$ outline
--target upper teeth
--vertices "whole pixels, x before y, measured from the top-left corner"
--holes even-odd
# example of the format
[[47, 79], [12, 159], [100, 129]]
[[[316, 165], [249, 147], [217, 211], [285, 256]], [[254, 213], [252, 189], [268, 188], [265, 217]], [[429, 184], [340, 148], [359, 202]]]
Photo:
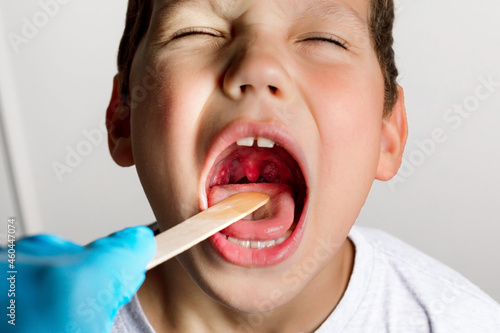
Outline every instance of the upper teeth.
[[247, 137], [239, 140], [237, 140], [237, 145], [241, 146], [245, 146], [252, 147], [255, 140], [256, 138], [257, 140], [257, 145], [260, 147], [269, 148], [273, 148], [275, 144], [275, 142], [267, 138], [260, 137], [254, 138], [256, 137]]
[[251, 147], [253, 145], [254, 141], [254, 137], [246, 137], [248, 138], [243, 138], [237, 141], [237, 145], [242, 146], [246, 146]]
[[272, 148], [274, 147], [275, 143], [275, 142], [271, 140], [266, 138], [258, 137], [257, 140], [257, 144], [259, 147]]

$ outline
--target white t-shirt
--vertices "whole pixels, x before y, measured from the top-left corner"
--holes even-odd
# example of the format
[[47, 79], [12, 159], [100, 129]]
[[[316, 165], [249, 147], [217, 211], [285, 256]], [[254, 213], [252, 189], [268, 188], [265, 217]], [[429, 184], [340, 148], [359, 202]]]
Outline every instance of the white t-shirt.
[[[462, 276], [448, 267], [384, 232], [373, 229], [354, 226], [349, 235], [355, 246], [355, 261], [353, 271], [346, 292], [337, 307], [316, 332], [321, 333], [346, 332], [369, 332], [380, 333], [384, 332], [421, 333], [425, 332], [444, 333], [466, 332], [471, 333], [500, 333], [500, 305]], [[154, 329], [148, 322], [135, 295], [131, 302], [124, 306], [118, 314], [113, 327], [113, 333], [155, 333]]]

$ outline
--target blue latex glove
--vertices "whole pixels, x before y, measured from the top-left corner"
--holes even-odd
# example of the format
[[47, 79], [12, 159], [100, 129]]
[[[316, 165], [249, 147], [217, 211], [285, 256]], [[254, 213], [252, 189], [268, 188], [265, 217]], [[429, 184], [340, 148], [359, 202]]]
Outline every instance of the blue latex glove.
[[[1, 318], [0, 332], [77, 332], [86, 333], [111, 331], [114, 319], [120, 307], [128, 302], [136, 292], [144, 280], [146, 264], [153, 258], [156, 248], [153, 233], [147, 227], [135, 227], [123, 230], [95, 241], [87, 246], [81, 246], [53, 235], [39, 235], [19, 240], [16, 245], [15, 278], [15, 297], [9, 297], [8, 293], [12, 282], [9, 265], [7, 249], [0, 249], [0, 260], [1, 278], [0, 283]], [[15, 327], [7, 322], [13, 318], [8, 316], [11, 299], [15, 299]]]

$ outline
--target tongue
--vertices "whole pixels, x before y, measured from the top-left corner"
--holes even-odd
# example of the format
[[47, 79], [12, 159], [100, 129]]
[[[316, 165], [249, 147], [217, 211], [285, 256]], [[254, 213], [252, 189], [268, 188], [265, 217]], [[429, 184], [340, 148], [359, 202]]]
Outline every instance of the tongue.
[[223, 234], [242, 240], [268, 240], [277, 239], [285, 233], [291, 226], [294, 220], [294, 211], [295, 205], [293, 192], [290, 186], [284, 184], [268, 183], [250, 183], [246, 184], [232, 184], [215, 186], [209, 189], [208, 194], [208, 207], [212, 206], [230, 196], [238, 193], [247, 192], [260, 192], [269, 195], [270, 199], [266, 205], [262, 207], [252, 214], [222, 230]]

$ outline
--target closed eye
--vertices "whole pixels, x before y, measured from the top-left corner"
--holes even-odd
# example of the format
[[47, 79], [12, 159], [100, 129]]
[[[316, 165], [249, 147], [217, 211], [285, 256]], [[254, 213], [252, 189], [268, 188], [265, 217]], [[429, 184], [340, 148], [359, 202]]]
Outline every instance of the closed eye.
[[214, 37], [221, 37], [222, 35], [220, 32], [214, 29], [208, 28], [194, 27], [190, 27], [192, 28], [188, 28], [177, 31], [172, 37], [171, 40], [179, 39], [185, 37], [198, 35], [202, 35]]
[[325, 37], [323, 36], [315, 36], [313, 37], [309, 37], [302, 40], [305, 41], [317, 41], [329, 43], [336, 45], [346, 50], [348, 50], [348, 43], [340, 39], [336, 38], [332, 36]]

